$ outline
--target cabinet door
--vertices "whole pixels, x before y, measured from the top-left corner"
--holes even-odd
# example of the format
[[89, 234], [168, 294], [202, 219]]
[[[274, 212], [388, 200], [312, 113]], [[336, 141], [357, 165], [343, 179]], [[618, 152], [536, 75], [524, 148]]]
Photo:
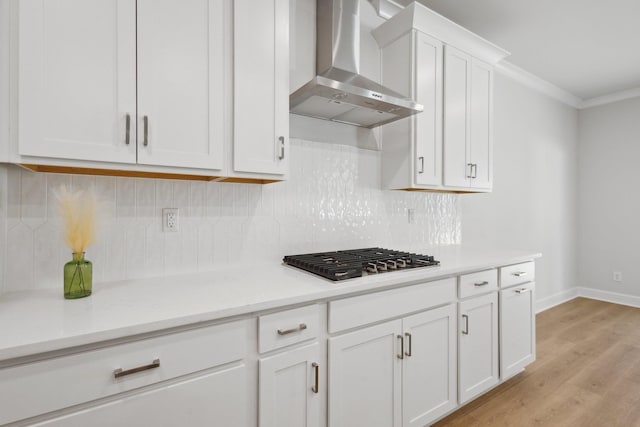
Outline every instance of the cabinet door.
[[498, 294], [494, 292], [486, 295], [459, 302], [459, 400], [461, 405], [497, 384], [499, 380], [498, 367]]
[[[17, 2], [19, 9], [19, 99], [18, 126], [20, 155], [130, 163], [135, 163], [136, 107], [136, 63], [135, 0], [22, 0]], [[127, 139], [127, 117], [129, 117], [129, 130]]]
[[144, 426], [210, 426], [214, 425], [248, 427], [256, 422], [246, 412], [248, 392], [245, 366], [238, 366], [186, 380], [157, 389], [130, 395], [121, 399], [39, 423], [35, 426], [58, 427], [79, 427]]
[[471, 65], [471, 92], [470, 101], [471, 105], [470, 122], [470, 159], [469, 163], [473, 164], [471, 186], [475, 188], [491, 189], [492, 185], [492, 103], [493, 81], [493, 70], [491, 66], [473, 58]]
[[289, 51], [288, 44], [289, 22], [289, 0], [235, 0], [234, 5], [234, 140], [233, 169], [238, 172], [284, 175], [288, 172], [289, 152], [288, 148], [289, 72]]
[[320, 415], [320, 400], [322, 395], [326, 395], [326, 390], [320, 390], [319, 386], [321, 371], [326, 369], [326, 364], [321, 361], [318, 343], [259, 360], [259, 427], [319, 427]]
[[[231, 58], [225, 50], [225, 33], [230, 5], [228, 0], [137, 0], [138, 44], [138, 164], [159, 165], [220, 170], [223, 166], [223, 146], [226, 136], [224, 126], [228, 113], [225, 109], [230, 74], [225, 72]], [[170, 31], [171, 27], [180, 31]]]
[[457, 342], [456, 305], [452, 304], [447, 306], [425, 312], [403, 319], [403, 324], [405, 340], [405, 356], [402, 373], [403, 383], [403, 426], [424, 426], [453, 409], [457, 404], [457, 351]]
[[471, 168], [468, 154], [469, 150], [470, 80], [471, 56], [449, 46], [445, 46], [444, 83], [444, 184], [448, 186], [468, 187], [471, 174]]
[[501, 378], [505, 379], [520, 372], [524, 367], [535, 360], [535, 299], [533, 282], [500, 291], [500, 364]]
[[415, 134], [416, 170], [415, 179], [417, 184], [424, 185], [442, 185], [442, 93], [443, 89], [442, 82], [443, 43], [420, 32], [416, 32], [416, 60], [414, 73], [416, 85], [416, 101], [424, 106], [424, 112], [415, 116]]
[[379, 427], [399, 427], [401, 423], [401, 357], [403, 350], [401, 343], [401, 320], [396, 320], [329, 339], [329, 427], [351, 427], [356, 426]]

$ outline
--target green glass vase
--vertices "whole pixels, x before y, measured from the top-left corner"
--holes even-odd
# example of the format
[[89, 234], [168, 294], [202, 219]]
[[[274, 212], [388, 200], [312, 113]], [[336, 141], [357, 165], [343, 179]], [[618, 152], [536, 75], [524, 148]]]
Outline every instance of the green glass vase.
[[65, 264], [64, 269], [64, 299], [73, 299], [86, 297], [92, 294], [92, 263], [84, 258], [86, 253], [82, 252], [83, 253], [72, 253], [73, 259]]

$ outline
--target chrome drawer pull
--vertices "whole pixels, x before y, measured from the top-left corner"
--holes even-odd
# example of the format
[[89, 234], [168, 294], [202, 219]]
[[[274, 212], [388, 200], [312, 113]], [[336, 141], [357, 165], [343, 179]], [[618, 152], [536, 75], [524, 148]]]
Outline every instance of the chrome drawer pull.
[[152, 369], [160, 367], [160, 359], [155, 359], [151, 364], [130, 369], [126, 370], [122, 370], [121, 368], [115, 369], [113, 373], [115, 379], [125, 376]]
[[307, 329], [307, 325], [304, 323], [300, 323], [298, 327], [293, 328], [284, 330], [280, 329], [277, 330], [278, 335], [285, 335], [299, 331]]
[[317, 394], [319, 390], [319, 367], [318, 363], [313, 362], [312, 365], [315, 371], [315, 383], [313, 387], [311, 388], [312, 392]]
[[523, 294], [531, 291], [531, 289], [523, 288], [519, 289], [517, 289], [514, 291], [518, 294]]
[[522, 271], [518, 272], [511, 273], [515, 276], [518, 277], [526, 276], [529, 273]]
[[148, 131], [149, 119], [147, 115], [143, 116], [143, 135], [144, 133], [143, 140], [143, 144], [145, 147], [148, 146], [149, 142], [148, 137]]
[[278, 139], [278, 140], [280, 144], [280, 153], [278, 157], [279, 160], [283, 160], [285, 157], [285, 143], [284, 136], [280, 136]]
[[130, 128], [131, 116], [128, 112], [126, 115], [125, 125], [126, 129], [125, 140], [125, 144], [128, 145], [130, 144]]
[[407, 357], [411, 357], [412, 355], [412, 337], [411, 333], [407, 333], [403, 334], [408, 338], [408, 352], [404, 352]]
[[473, 178], [473, 165], [472, 163], [468, 163], [467, 165], [469, 168], [469, 174], [465, 176], [467, 177], [465, 178]]
[[463, 314], [462, 317], [465, 321], [465, 330], [462, 331], [462, 334], [467, 335], [469, 334], [469, 316], [465, 314]]
[[474, 283], [475, 288], [476, 287], [480, 287], [484, 286], [489, 285], [489, 282], [487, 281], [482, 281], [484, 282], [480, 282]]

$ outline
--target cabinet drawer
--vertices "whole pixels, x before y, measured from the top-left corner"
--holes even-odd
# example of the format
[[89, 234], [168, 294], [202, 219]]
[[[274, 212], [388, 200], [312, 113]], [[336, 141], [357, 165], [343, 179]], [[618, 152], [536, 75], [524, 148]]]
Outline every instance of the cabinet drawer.
[[318, 332], [320, 311], [319, 310], [319, 305], [312, 305], [271, 314], [260, 316], [259, 321], [259, 352], [262, 353], [304, 341], [318, 337]]
[[498, 277], [497, 270], [493, 269], [474, 273], [462, 275], [461, 274], [459, 284], [459, 292], [460, 298], [464, 298], [475, 295], [483, 294], [498, 289]]
[[535, 281], [535, 263], [531, 261], [528, 262], [517, 264], [500, 268], [500, 287], [504, 288], [523, 283]]
[[359, 296], [330, 302], [329, 307], [329, 332], [333, 333], [426, 309], [451, 302], [456, 300], [456, 278], [450, 278], [442, 280]]
[[[242, 359], [245, 355], [249, 328], [249, 320], [236, 322], [191, 330], [85, 352], [17, 366], [0, 370], [0, 425], [108, 396]], [[150, 367], [154, 361], [159, 361], [159, 366]], [[116, 379], [116, 372], [121, 369], [120, 376]], [[130, 370], [147, 367], [136, 372]]]

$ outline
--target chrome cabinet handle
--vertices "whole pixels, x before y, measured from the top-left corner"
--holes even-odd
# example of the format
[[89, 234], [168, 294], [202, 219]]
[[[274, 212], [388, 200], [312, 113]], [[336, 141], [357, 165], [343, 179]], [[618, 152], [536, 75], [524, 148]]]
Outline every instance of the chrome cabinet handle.
[[146, 115], [144, 116], [143, 117], [143, 144], [145, 147], [148, 146], [148, 116]]
[[160, 359], [155, 359], [151, 364], [130, 369], [126, 370], [122, 370], [121, 368], [115, 369], [113, 372], [115, 379], [125, 376], [152, 369], [160, 367]]
[[468, 163], [467, 165], [469, 168], [469, 172], [466, 178], [473, 178], [473, 165], [472, 163]]
[[475, 283], [474, 284], [475, 287], [480, 287], [484, 286], [489, 285], [489, 282], [487, 281], [484, 281]]
[[424, 172], [424, 157], [422, 156], [418, 157], [418, 158], [421, 163], [421, 167], [418, 173], [421, 174], [425, 173]]
[[130, 128], [131, 116], [128, 112], [125, 117], [125, 125], [126, 129], [125, 138], [125, 144], [128, 145], [130, 144]]
[[278, 335], [286, 335], [295, 332], [307, 329], [307, 325], [304, 323], [300, 323], [297, 327], [289, 329], [284, 330], [280, 329], [277, 330]]
[[401, 335], [397, 335], [397, 337], [400, 341], [400, 351], [398, 355], [396, 356], [400, 359], [404, 359], [404, 337]]
[[520, 272], [516, 272], [512, 273], [514, 276], [519, 277], [525, 276], [529, 273], [522, 271]]
[[408, 339], [408, 352], [403, 353], [410, 358], [412, 355], [412, 337], [410, 333], [406, 333], [404, 334]]
[[476, 177], [477, 179], [477, 164], [472, 164], [472, 174], [471, 178], [475, 179]]
[[285, 157], [285, 143], [284, 136], [280, 136], [278, 139], [280, 143], [280, 154], [278, 158], [282, 161]]
[[523, 294], [531, 291], [531, 289], [523, 288], [519, 289], [517, 289], [516, 288], [515, 293], [519, 294]]
[[462, 317], [465, 321], [465, 330], [462, 331], [462, 334], [467, 335], [469, 334], [469, 316], [465, 314], [463, 314]]
[[311, 387], [312, 392], [317, 394], [319, 390], [319, 367], [318, 363], [313, 362], [312, 364], [312, 368], [314, 368], [315, 372], [315, 382], [314, 386]]

